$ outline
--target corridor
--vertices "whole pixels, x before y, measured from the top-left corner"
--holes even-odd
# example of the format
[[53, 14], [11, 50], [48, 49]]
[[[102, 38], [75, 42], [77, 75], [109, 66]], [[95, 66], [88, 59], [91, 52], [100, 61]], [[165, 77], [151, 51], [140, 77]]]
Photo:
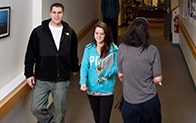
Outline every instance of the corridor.
[[[172, 42], [167, 40], [163, 35], [163, 28], [151, 28], [151, 32], [152, 40], [153, 44], [157, 47], [159, 51], [161, 56], [162, 68], [163, 77], [162, 86], [157, 85], [158, 93], [161, 103], [162, 115], [162, 123], [195, 123], [196, 121], [195, 113], [196, 109], [196, 97], [195, 88], [193, 82], [191, 78], [186, 64], [180, 48], [178, 47], [172, 47]], [[81, 92], [79, 89], [79, 75], [72, 79], [69, 92], [67, 100], [67, 110], [65, 116], [65, 123], [94, 123], [93, 118], [92, 112], [87, 98], [86, 92]], [[122, 94], [122, 85], [116, 75], [116, 80], [114, 96], [114, 102], [113, 107], [116, 105]], [[110, 123], [123, 123], [122, 119], [121, 114], [118, 110], [113, 108]], [[118, 28], [118, 34], [120, 38], [126, 31], [128, 27], [127, 26], [123, 26]]]

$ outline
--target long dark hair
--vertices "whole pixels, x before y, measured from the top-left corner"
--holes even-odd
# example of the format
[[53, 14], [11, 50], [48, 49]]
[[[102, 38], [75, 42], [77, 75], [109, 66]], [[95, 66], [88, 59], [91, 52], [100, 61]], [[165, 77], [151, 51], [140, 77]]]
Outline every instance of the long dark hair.
[[[94, 28], [93, 32], [93, 36], [94, 38], [95, 29], [98, 27], [103, 29], [105, 34], [104, 42], [104, 46], [101, 47], [101, 53], [100, 58], [103, 58], [101, 57], [105, 58], [106, 57], [110, 50], [110, 46], [112, 45], [113, 47], [112, 42], [112, 40], [110, 32], [108, 26], [103, 22], [99, 22]], [[91, 44], [95, 44], [97, 47], [97, 43], [95, 39], [95, 37]]]
[[124, 44], [130, 45], [135, 47], [139, 47], [141, 46], [142, 51], [141, 51], [142, 53], [145, 49], [149, 48], [148, 47], [151, 43], [152, 42], [150, 34], [149, 26], [148, 22], [145, 18], [141, 17], [139, 17], [134, 20], [125, 34], [121, 39], [121, 42], [126, 43]]

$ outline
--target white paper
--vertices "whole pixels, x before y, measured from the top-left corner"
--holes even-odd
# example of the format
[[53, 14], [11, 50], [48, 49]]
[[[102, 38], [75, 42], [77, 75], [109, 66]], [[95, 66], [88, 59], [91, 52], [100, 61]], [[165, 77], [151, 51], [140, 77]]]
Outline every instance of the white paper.
[[105, 57], [102, 62], [101, 67], [104, 69], [110, 69], [113, 65], [114, 60], [114, 56], [113, 51], [112, 53]]

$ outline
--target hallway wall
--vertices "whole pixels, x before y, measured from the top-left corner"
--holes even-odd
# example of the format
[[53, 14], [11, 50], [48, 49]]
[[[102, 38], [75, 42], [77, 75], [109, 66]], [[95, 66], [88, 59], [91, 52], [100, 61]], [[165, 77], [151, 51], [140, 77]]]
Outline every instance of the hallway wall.
[[177, 6], [178, 6], [178, 0], [171, 0], [171, 10]]
[[10, 6], [11, 8], [10, 27], [10, 35], [11, 36], [0, 39], [0, 59], [1, 57], [0, 64], [0, 74], [1, 78], [0, 85], [0, 89], [21, 73], [23, 72], [24, 67], [23, 65], [23, 61], [25, 49], [27, 42], [32, 26], [32, 5], [31, 7], [32, 0], [28, 1], [24, 0], [20, 0], [20, 3], [23, 3], [23, 5], [18, 5], [19, 1], [9, 0], [0, 0], [0, 7]]
[[[0, 72], [1, 76], [0, 89], [0, 100], [2, 102], [1, 97], [7, 94], [7, 90], [10, 92], [25, 79], [23, 73], [24, 65], [24, 57], [26, 50], [26, 48], [30, 34], [33, 28], [34, 27], [40, 24], [42, 19], [49, 18], [49, 8], [53, 1], [51, 0], [34, 1], [32, 0], [16, 0], [18, 1], [10, 0], [0, 0], [0, 7], [11, 6], [11, 29], [10, 27], [11, 32], [9, 37], [4, 38], [0, 39], [0, 58], [1, 56], [0, 65]], [[76, 0], [59, 0], [56, 2], [61, 2], [65, 7], [66, 16], [63, 19], [69, 23], [73, 27], [77, 34], [81, 31], [92, 21], [96, 18], [101, 19], [101, 13], [100, 9], [101, 1], [99, 0], [84, 0], [80, 1]], [[35, 117], [31, 114], [30, 109], [30, 105], [31, 101], [32, 91], [30, 91], [7, 115], [0, 121], [0, 123], [35, 123], [36, 121]], [[80, 45], [78, 49], [84, 49]], [[85, 38], [85, 41], [91, 39]], [[80, 43], [83, 41], [82, 39]]]
[[[185, 59], [191, 75], [195, 86], [196, 86], [196, 62], [191, 52], [189, 47], [188, 46], [184, 37], [182, 33], [180, 32], [179, 38], [179, 42], [180, 48], [181, 48]], [[183, 0], [180, 0], [180, 6], [179, 4], [180, 12], [180, 19], [182, 23], [190, 37], [193, 42], [193, 43], [196, 47], [196, 36], [195, 34], [196, 30], [196, 26], [193, 25], [188, 21], [184, 18], [182, 18], [183, 8]]]

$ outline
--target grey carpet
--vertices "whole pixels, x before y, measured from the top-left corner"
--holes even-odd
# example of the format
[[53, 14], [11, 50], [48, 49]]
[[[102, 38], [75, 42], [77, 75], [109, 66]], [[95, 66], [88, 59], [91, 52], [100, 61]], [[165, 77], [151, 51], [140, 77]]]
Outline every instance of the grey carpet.
[[157, 88], [161, 103], [162, 109], [162, 118], [163, 123], [196, 123], [195, 110], [196, 112], [196, 98], [195, 87], [192, 80], [190, 75], [184, 58], [180, 48], [178, 47], [172, 47], [172, 45], [171, 41], [167, 41], [163, 36], [163, 31], [158, 31], [162, 29], [163, 28], [151, 28], [152, 34], [153, 43], [159, 50], [161, 56], [162, 66], [163, 78], [163, 82], [162, 80], [163, 85], [162, 87], [158, 86]]

